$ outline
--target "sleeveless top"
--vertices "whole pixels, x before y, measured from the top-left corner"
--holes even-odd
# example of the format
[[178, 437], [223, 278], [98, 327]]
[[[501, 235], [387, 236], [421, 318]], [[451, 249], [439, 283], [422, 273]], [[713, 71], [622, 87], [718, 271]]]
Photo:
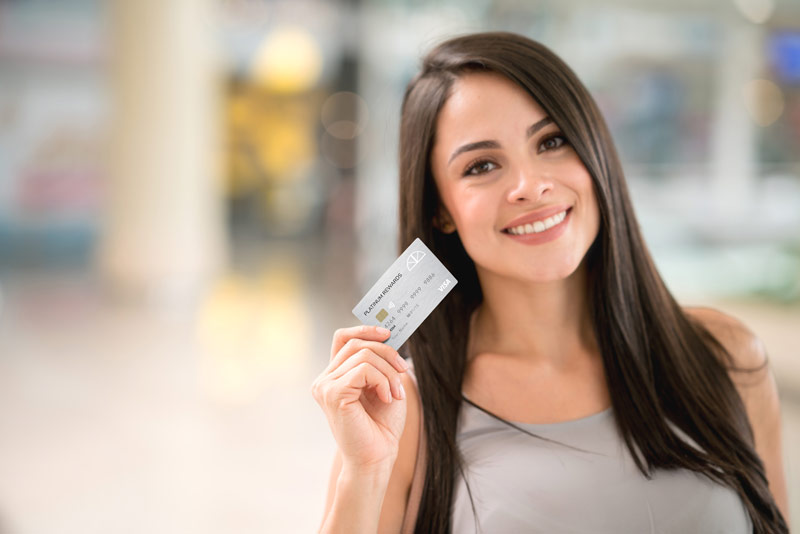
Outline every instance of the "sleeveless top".
[[[616, 428], [612, 408], [580, 419], [548, 424], [512, 423], [517, 427], [545, 439], [540, 439], [510, 426], [465, 400], [459, 417], [457, 441], [465, 462], [465, 473], [456, 473], [452, 520], [453, 534], [579, 533], [618, 534], [752, 533], [752, 523], [747, 510], [736, 492], [690, 470], [655, 470], [650, 481], [640, 473]], [[424, 476], [424, 428], [421, 421], [420, 444], [423, 454], [418, 458], [402, 533], [413, 532]], [[694, 441], [670, 423], [679, 436], [698, 449]], [[409, 358], [411, 377], [416, 381]]]

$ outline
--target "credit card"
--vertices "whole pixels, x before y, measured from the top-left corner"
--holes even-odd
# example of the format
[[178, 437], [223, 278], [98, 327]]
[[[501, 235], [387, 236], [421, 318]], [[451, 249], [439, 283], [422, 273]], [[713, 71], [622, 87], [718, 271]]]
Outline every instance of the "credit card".
[[352, 312], [363, 324], [383, 327], [390, 330], [391, 336], [384, 342], [398, 351], [402, 345], [445, 297], [458, 282], [455, 278], [418, 237], [392, 264], [355, 307]]

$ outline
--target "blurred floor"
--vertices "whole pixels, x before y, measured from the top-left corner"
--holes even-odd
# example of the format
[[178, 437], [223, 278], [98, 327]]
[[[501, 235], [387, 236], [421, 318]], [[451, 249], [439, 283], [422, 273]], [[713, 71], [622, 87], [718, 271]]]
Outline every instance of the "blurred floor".
[[118, 306], [104, 300], [95, 282], [80, 273], [18, 274], [1, 277], [2, 305], [0, 325], [0, 533], [250, 533], [315, 532], [324, 501], [325, 481], [335, 445], [323, 415], [310, 395], [310, 385], [328, 359], [329, 336], [336, 325], [352, 324], [352, 277], [347, 277], [350, 241], [331, 239], [323, 244], [310, 239], [301, 247], [288, 242], [243, 252], [236, 257], [236, 271], [221, 279], [205, 300], [194, 306], [162, 303], [159, 314], [144, 306]]
[[[239, 254], [232, 273], [222, 279], [202, 302], [190, 306], [162, 305], [158, 314], [143, 306], [119, 306], [105, 301], [93, 280], [77, 273], [7, 275], [0, 280], [0, 532], [17, 534], [62, 533], [286, 533], [315, 532], [321, 518], [328, 473], [335, 446], [324, 416], [310, 395], [310, 384], [327, 363], [330, 337], [335, 327], [356, 324], [349, 310], [358, 297], [352, 274], [352, 241], [338, 240], [273, 243]], [[785, 452], [794, 520], [800, 517], [800, 396], [788, 392], [800, 383], [800, 373], [789, 351], [789, 324], [799, 325], [800, 310], [727, 302], [723, 307], [749, 323], [768, 345], [782, 390]]]

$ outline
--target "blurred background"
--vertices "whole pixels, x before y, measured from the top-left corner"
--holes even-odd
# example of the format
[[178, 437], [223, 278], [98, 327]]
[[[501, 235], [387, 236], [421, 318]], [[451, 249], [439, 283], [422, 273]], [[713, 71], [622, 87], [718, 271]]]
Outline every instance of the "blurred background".
[[400, 98], [423, 53], [447, 36], [487, 29], [516, 31], [547, 44], [570, 64], [597, 98], [618, 144], [643, 230], [661, 273], [681, 303], [714, 306], [744, 321], [766, 344], [782, 398], [785, 458], [794, 523], [800, 520], [800, 372], [797, 344], [800, 325], [800, 4], [795, 0], [495, 0], [423, 1], [409, 0], [0, 0], [0, 533], [278, 533], [317, 532], [335, 443], [309, 386], [328, 363], [332, 332], [358, 323], [349, 311], [396, 256], [396, 151]]

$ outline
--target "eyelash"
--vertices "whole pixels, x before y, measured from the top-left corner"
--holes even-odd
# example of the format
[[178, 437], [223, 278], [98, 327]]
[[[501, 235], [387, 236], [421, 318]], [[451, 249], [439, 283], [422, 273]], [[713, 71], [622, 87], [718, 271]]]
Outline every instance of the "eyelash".
[[[473, 174], [473, 170], [485, 164], [495, 164], [492, 160], [481, 157], [482, 158], [477, 158], [469, 163], [464, 171], [463, 176], [485, 174], [481, 173]], [[566, 138], [560, 133], [555, 133], [546, 137], [541, 141], [539, 147], [555, 139], [561, 139], [561, 144], [551, 149], [544, 149], [547, 151], [557, 150], [567, 144]]]

